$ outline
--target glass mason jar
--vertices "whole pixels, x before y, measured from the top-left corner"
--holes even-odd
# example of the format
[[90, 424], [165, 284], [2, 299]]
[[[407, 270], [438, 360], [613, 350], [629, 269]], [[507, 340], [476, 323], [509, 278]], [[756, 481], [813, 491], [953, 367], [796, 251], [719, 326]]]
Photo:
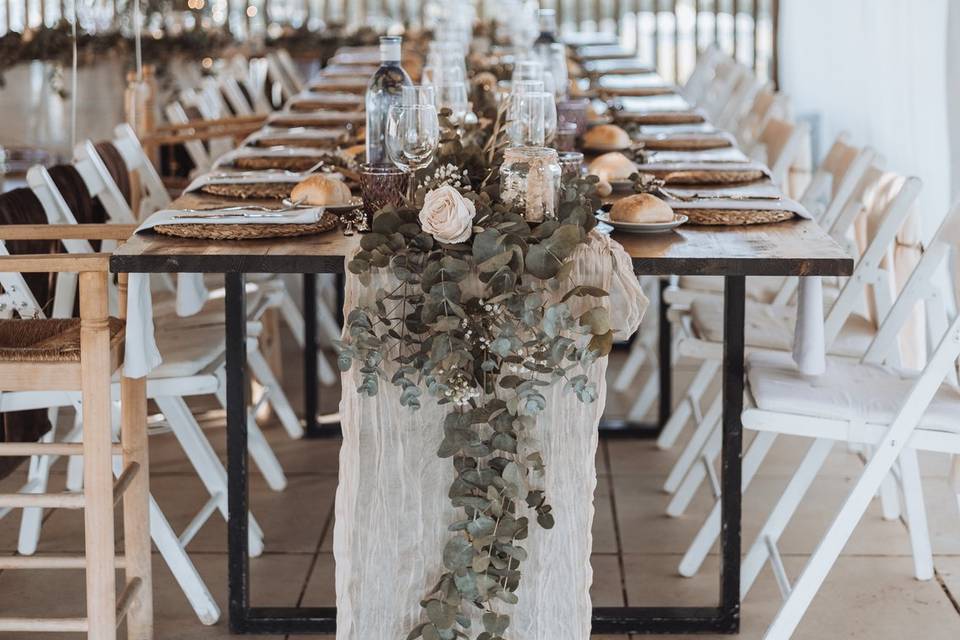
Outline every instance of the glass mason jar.
[[561, 168], [556, 150], [544, 147], [514, 147], [504, 150], [504, 159], [500, 169], [500, 196], [501, 200], [523, 215], [527, 222], [537, 223], [556, 218], [561, 182]]

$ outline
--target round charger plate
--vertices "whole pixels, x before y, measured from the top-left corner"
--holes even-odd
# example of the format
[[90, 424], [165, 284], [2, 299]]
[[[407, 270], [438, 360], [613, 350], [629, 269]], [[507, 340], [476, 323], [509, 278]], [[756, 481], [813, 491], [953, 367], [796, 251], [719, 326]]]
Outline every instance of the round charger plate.
[[[325, 211], [332, 213], [338, 213], [347, 212], [359, 208], [363, 206], [363, 201], [361, 197], [355, 196], [345, 203], [332, 205], [323, 205]], [[288, 197], [281, 202], [285, 206], [293, 206], [293, 203]], [[301, 205], [305, 207], [314, 205]]]
[[633, 223], [613, 221], [609, 218], [609, 213], [604, 211], [598, 211], [596, 214], [597, 219], [611, 226], [620, 231], [639, 234], [658, 233], [669, 231], [674, 229], [687, 222], [689, 218], [685, 215], [675, 213], [673, 221], [662, 223]]

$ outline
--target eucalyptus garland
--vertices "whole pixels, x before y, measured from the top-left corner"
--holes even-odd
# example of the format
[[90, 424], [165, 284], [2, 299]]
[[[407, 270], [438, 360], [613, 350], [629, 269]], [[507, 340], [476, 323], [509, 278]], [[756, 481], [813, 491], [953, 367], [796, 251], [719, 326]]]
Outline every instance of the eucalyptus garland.
[[[422, 619], [407, 638], [503, 640], [511, 620], [503, 607], [516, 604], [531, 517], [545, 530], [554, 526], [554, 514], [542, 484], [546, 462], [527, 436], [546, 407], [545, 387], [559, 383], [584, 402], [594, 402], [598, 391], [582, 370], [611, 351], [613, 340], [607, 309], [598, 303], [608, 292], [573, 282], [571, 256], [596, 224], [594, 213], [599, 205], [595, 176], [570, 182], [563, 186], [556, 219], [532, 227], [521, 214], [497, 199], [497, 178], [503, 143], [501, 110], [494, 119], [482, 118], [478, 124], [455, 128], [442, 113], [443, 131], [437, 170], [424, 181], [430, 189], [452, 188], [476, 210], [468, 240], [455, 243], [439, 243], [420, 223], [420, 206], [431, 195], [421, 188], [414, 203], [378, 211], [347, 268], [369, 287], [374, 273], [389, 273], [392, 285], [375, 290], [374, 302], [349, 311], [344, 340], [338, 344], [340, 370], [359, 366], [359, 393], [374, 397], [385, 380], [400, 388], [400, 405], [418, 410], [424, 391], [450, 410], [438, 427], [437, 456], [450, 460], [455, 473], [448, 491], [450, 504], [462, 512], [438, 561], [444, 569], [439, 581], [424, 594]], [[572, 298], [587, 300], [586, 311], [574, 315]], [[483, 630], [471, 629], [471, 621], [479, 615]]]

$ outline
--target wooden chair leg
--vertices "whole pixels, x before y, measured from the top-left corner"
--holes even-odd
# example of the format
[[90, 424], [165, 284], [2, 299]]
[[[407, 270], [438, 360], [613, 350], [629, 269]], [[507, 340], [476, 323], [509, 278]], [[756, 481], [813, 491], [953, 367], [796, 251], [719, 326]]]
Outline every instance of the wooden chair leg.
[[83, 444], [84, 466], [86, 589], [88, 637], [103, 640], [115, 640], [117, 623], [116, 596], [113, 483], [111, 440], [111, 366], [107, 300], [107, 275], [102, 272], [84, 272], [80, 274], [81, 355], [82, 399], [84, 410], [84, 431]]
[[124, 467], [134, 464], [140, 465], [137, 476], [126, 489], [123, 500], [124, 553], [126, 558], [125, 573], [127, 581], [140, 579], [141, 586], [127, 612], [127, 635], [129, 640], [151, 640], [153, 636], [153, 617], [151, 549], [149, 501], [149, 461], [148, 448], [146, 386], [144, 378], [133, 379], [122, 377], [121, 382], [121, 439]]

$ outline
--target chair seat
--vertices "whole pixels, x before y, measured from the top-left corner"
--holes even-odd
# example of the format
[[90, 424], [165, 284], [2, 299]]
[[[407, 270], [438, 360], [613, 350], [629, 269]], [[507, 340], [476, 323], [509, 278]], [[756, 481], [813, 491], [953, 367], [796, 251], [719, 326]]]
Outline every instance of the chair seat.
[[[80, 335], [81, 321], [78, 317], [67, 319], [0, 319], [0, 361], [7, 362], [80, 362]], [[124, 331], [124, 323], [116, 318], [109, 318], [108, 324], [112, 347], [122, 343]]]
[[[828, 419], [843, 420], [885, 425], [890, 423], [902, 407], [914, 381], [909, 373], [895, 368], [864, 364], [839, 358], [828, 358], [826, 372], [818, 377], [800, 374], [788, 353], [755, 352], [747, 355], [747, 379], [750, 391], [758, 408], [766, 411]], [[942, 384], [920, 422], [920, 426], [933, 430], [960, 433], [960, 391], [949, 385]]]
[[[747, 300], [746, 305], [745, 338], [746, 346], [777, 351], [792, 351], [796, 321], [796, 306], [770, 305]], [[829, 350], [830, 354], [859, 357], [865, 353], [875, 334], [875, 328], [869, 320], [857, 314], [851, 314]], [[709, 296], [696, 298], [691, 306], [691, 315], [696, 335], [705, 340], [719, 343], [723, 341], [723, 298]]]

